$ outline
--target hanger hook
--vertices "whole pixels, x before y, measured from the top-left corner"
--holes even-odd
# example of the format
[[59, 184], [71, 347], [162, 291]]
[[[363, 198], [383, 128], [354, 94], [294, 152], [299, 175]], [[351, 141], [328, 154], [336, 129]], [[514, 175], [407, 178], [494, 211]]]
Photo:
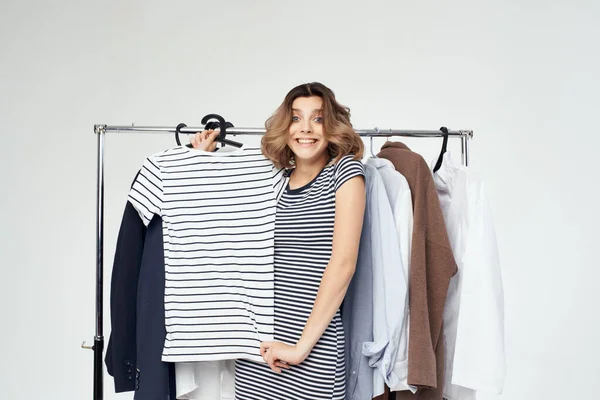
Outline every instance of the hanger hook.
[[226, 135], [226, 130], [228, 127], [228, 125], [224, 118], [220, 115], [216, 114], [207, 114], [202, 118], [201, 123], [205, 126], [209, 120], [212, 119], [217, 119], [219, 122], [219, 128], [220, 130], [219, 139], [225, 139]]
[[441, 166], [443, 161], [443, 157], [447, 150], [447, 146], [449, 134], [448, 130], [446, 127], [442, 126], [442, 127], [438, 129], [441, 131], [443, 137], [443, 141], [441, 150], [439, 156], [433, 169], [434, 173], [438, 171], [439, 170]]
[[209, 119], [216, 119], [220, 122], [214, 122], [210, 129], [215, 129], [219, 128], [220, 132], [218, 136], [215, 139], [216, 142], [220, 142], [223, 146], [225, 145], [229, 145], [240, 148], [243, 147], [243, 144], [238, 142], [227, 139], [225, 137], [227, 133], [227, 129], [235, 126], [232, 123], [225, 120], [221, 115], [215, 114], [209, 114], [202, 117], [201, 123], [205, 125], [205, 129], [207, 129], [207, 123]]
[[[374, 154], [374, 147], [373, 140], [373, 136], [370, 136], [370, 152], [372, 157], [374, 158], [378, 157]], [[377, 134], [381, 133], [380, 132], [378, 127], [375, 127], [374, 129], [376, 133]]]
[[181, 124], [178, 124], [175, 130], [175, 136], [176, 142], [178, 146], [181, 146], [179, 135], [182, 128], [186, 127], [188, 126], [184, 123], [179, 123]]

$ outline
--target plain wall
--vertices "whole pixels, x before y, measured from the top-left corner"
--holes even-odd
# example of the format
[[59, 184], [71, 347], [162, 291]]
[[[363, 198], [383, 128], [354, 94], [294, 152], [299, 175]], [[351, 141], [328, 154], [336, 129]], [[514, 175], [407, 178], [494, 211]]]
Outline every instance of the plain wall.
[[[5, 0], [0, 3], [0, 169], [1, 179], [0, 378], [0, 399], [89, 399], [92, 395], [92, 352], [79, 349], [82, 341], [92, 342], [94, 336], [96, 145], [93, 124], [130, 125], [198, 125], [203, 115], [218, 112], [239, 127], [260, 127], [294, 85], [319, 80], [333, 89], [341, 102], [351, 108], [355, 128], [436, 129], [443, 125], [456, 129], [474, 129], [470, 164], [485, 178], [494, 213], [502, 263], [506, 303], [506, 344], [508, 371], [504, 394], [479, 399], [596, 399], [599, 374], [599, 295], [597, 162], [600, 54], [599, 2], [530, 0], [493, 2], [356, 1], [222, 1], [27, 1]], [[146, 156], [176, 145], [171, 135], [111, 134], [106, 138], [105, 305], [105, 337], [109, 334], [108, 293], [114, 247], [129, 184]], [[440, 139], [406, 140], [430, 162], [439, 153]], [[111, 378], [106, 374], [105, 399], [128, 399], [133, 394], [115, 395]], [[459, 141], [451, 141], [451, 149], [460, 152]]]

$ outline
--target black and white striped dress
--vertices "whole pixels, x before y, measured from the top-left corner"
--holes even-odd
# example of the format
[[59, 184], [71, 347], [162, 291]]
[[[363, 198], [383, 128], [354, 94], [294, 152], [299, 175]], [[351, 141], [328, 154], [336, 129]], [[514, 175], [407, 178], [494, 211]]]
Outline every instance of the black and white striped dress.
[[[299, 339], [313, 307], [323, 273], [331, 257], [335, 210], [335, 198], [337, 189], [350, 178], [360, 175], [364, 176], [364, 167], [360, 161], [353, 160], [351, 156], [346, 156], [337, 163], [324, 168], [315, 179], [303, 187], [292, 190], [287, 187], [277, 205], [275, 228], [275, 286], [275, 321], [274, 332], [275, 340], [294, 345]], [[235, 378], [237, 400], [345, 399], [345, 375], [344, 334], [339, 309], [322, 336], [306, 360], [279, 374], [272, 371], [267, 365], [247, 360], [237, 360]]]

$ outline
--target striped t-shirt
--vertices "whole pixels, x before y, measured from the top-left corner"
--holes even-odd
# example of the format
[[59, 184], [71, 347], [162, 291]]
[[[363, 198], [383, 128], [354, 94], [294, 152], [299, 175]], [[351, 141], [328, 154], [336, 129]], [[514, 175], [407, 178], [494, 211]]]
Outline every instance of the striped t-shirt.
[[163, 361], [174, 362], [208, 361], [243, 358], [262, 362], [259, 350], [259, 342], [273, 339], [273, 285], [274, 229], [277, 197], [283, 188], [283, 174], [256, 148], [243, 148], [228, 152], [208, 152], [178, 146], [147, 158], [131, 189], [128, 198], [147, 225], [155, 214], [160, 215], [163, 221], [165, 268], [165, 312], [166, 338], [162, 357]]

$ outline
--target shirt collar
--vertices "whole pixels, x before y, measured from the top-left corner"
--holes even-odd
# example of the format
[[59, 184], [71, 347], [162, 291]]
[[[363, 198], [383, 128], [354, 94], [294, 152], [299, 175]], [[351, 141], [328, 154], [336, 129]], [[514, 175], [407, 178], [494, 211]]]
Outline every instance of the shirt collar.
[[395, 169], [393, 164], [390, 160], [382, 158], [376, 157], [372, 157], [366, 160], [366, 164], [369, 165], [376, 167], [377, 169], [390, 168]]
[[401, 142], [389, 141], [387, 141], [381, 148], [381, 149], [390, 148], [397, 148], [410, 151], [411, 149], [405, 144]]
[[[452, 193], [453, 183], [453, 179], [455, 175], [455, 171], [458, 166], [455, 162], [451, 152], [450, 151], [446, 151], [443, 156], [442, 164], [437, 172], [433, 173], [436, 188], [440, 191], [447, 192], [451, 197]], [[436, 159], [431, 162], [431, 168], [432, 172], [437, 160]]]

